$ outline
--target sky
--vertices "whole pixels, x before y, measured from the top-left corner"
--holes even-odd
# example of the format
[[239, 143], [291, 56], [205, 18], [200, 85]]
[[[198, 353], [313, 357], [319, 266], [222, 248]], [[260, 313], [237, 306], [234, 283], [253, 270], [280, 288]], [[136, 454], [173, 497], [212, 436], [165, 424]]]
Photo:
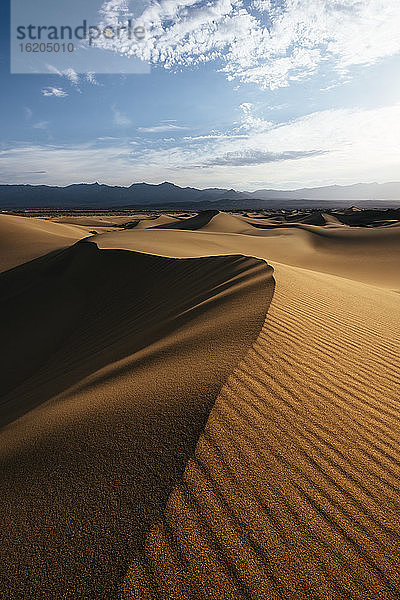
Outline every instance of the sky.
[[[143, 38], [128, 43], [125, 37], [99, 37], [90, 49], [81, 42], [81, 54], [89, 63], [78, 63], [75, 56], [63, 56], [62, 66], [55, 66], [52, 56], [42, 54], [43, 73], [10, 73], [10, 35], [15, 43], [15, 28], [10, 25], [9, 7], [3, 4], [0, 24], [0, 183], [21, 183], [59, 185], [96, 181], [113, 185], [129, 185], [135, 182], [161, 183], [166, 180], [182, 186], [232, 188], [251, 191], [262, 188], [290, 189], [335, 184], [396, 181], [400, 179], [400, 6], [399, 0], [273, 0], [231, 1], [162, 0], [147, 3], [125, 0], [93, 1], [98, 24], [116, 27], [130, 17], [144, 32]], [[57, 3], [73, 20], [73, 3]], [[49, 0], [36, 0], [35, 7]]]

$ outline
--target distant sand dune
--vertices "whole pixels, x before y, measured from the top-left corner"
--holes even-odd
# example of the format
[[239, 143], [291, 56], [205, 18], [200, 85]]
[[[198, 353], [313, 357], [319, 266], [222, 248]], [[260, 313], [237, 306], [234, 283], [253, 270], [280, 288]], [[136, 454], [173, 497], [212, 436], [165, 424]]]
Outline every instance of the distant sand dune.
[[157, 217], [148, 217], [140, 219], [137, 225], [136, 224], [136, 229], [144, 229], [162, 227], [173, 227], [180, 223], [179, 219], [177, 219], [168, 215], [163, 214]]
[[211, 219], [208, 224], [194, 231], [177, 231], [161, 228], [107, 233], [92, 239], [102, 248], [121, 248], [178, 257], [230, 254], [237, 252], [240, 247], [241, 254], [266, 258], [269, 262], [281, 263], [314, 271], [323, 272], [395, 290], [400, 290], [400, 228], [352, 228], [341, 225], [337, 227], [321, 227], [304, 224], [290, 224], [284, 227], [274, 226], [270, 229], [256, 228], [242, 222], [239, 218], [221, 213]]
[[106, 215], [92, 216], [88, 215], [80, 216], [70, 216], [72, 215], [51, 218], [51, 222], [73, 224], [85, 227], [108, 228], [116, 226], [121, 226], [139, 217], [136, 215], [120, 215], [116, 214], [114, 215]]
[[54, 250], [69, 246], [75, 242], [89, 235], [88, 229], [68, 224], [54, 223], [47, 220], [36, 218], [27, 218], [9, 215], [0, 215], [0, 272], [10, 269]]
[[215, 210], [205, 210], [193, 216], [183, 219], [176, 219], [167, 223], [162, 223], [158, 224], [155, 228], [188, 230], [197, 230], [202, 229], [217, 215], [219, 211]]

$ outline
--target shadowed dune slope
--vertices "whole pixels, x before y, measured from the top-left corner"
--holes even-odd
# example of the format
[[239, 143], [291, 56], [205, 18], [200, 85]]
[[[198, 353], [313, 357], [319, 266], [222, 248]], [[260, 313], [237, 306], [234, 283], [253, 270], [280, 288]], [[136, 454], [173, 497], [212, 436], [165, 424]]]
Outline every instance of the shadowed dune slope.
[[204, 227], [218, 215], [219, 211], [215, 210], [206, 210], [200, 212], [194, 216], [182, 219], [169, 222], [165, 222], [158, 225], [155, 228], [188, 230], [194, 230], [201, 229]]
[[124, 577], [152, 525], [160, 519], [169, 494], [181, 477], [223, 382], [255, 340], [263, 324], [274, 287], [271, 268], [263, 261], [238, 255], [178, 260], [118, 250], [99, 250], [96, 245], [83, 240], [72, 247], [38, 259], [0, 275], [2, 330], [5, 352], [2, 388], [8, 390], [0, 402], [5, 427], [0, 431], [1, 483], [0, 519], [2, 526], [0, 573], [0, 595], [14, 600], [73, 599], [109, 600], [116, 597]]
[[398, 492], [400, 481], [400, 399], [399, 295], [336, 277], [280, 265], [275, 271], [276, 289], [265, 324], [255, 344], [224, 385], [196, 447], [195, 457], [189, 460], [181, 484], [175, 487], [169, 498], [163, 518], [150, 531], [141, 558], [133, 561], [121, 596], [126, 600], [249, 600], [327, 600], [396, 600], [400, 586], [400, 502]]
[[88, 229], [73, 225], [57, 223], [37, 218], [28, 218], [10, 215], [0, 215], [0, 273], [57, 249], [64, 248], [89, 235]]

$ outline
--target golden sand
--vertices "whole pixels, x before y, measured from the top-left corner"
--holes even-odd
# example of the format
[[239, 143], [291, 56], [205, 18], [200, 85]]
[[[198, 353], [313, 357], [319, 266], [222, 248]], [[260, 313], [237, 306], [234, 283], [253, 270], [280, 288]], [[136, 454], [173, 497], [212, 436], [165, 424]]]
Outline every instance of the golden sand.
[[71, 246], [77, 239], [89, 236], [85, 225], [1, 216], [11, 267], [53, 251], [0, 276], [6, 373], [0, 410], [5, 426], [0, 432], [2, 552], [0, 593], [15, 600], [78, 598], [140, 600], [340, 599], [395, 600], [400, 588], [400, 449], [399, 440], [400, 228], [395, 226], [368, 228], [342, 226], [332, 215], [323, 216], [324, 225], [296, 222], [284, 225], [276, 219], [210, 213], [184, 219], [177, 216], [140, 220], [130, 229], [107, 232]]

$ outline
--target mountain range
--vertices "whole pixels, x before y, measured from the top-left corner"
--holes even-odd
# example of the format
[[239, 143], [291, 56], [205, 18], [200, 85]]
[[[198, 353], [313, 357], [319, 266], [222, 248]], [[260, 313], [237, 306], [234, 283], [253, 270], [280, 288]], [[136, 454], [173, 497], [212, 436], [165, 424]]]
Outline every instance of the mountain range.
[[40, 185], [0, 185], [0, 210], [31, 209], [87, 209], [160, 208], [171, 209], [175, 208], [200, 209], [213, 207], [226, 210], [233, 209], [324, 208], [341, 208], [356, 203], [362, 208], [379, 208], [400, 206], [400, 182], [360, 184], [345, 186], [332, 185], [323, 187], [287, 190], [262, 189], [252, 192], [240, 192], [233, 189], [214, 188], [198, 189], [190, 187], [183, 188], [168, 182], [159, 184], [135, 183], [127, 187], [106, 185], [97, 183], [87, 184], [74, 184], [63, 187]]

